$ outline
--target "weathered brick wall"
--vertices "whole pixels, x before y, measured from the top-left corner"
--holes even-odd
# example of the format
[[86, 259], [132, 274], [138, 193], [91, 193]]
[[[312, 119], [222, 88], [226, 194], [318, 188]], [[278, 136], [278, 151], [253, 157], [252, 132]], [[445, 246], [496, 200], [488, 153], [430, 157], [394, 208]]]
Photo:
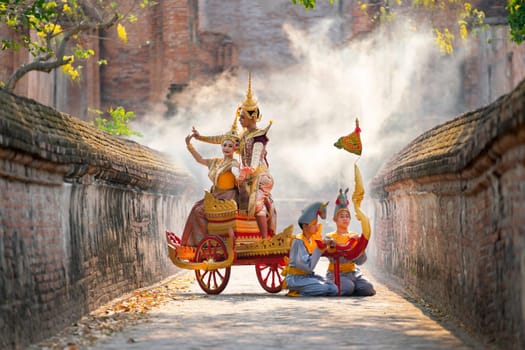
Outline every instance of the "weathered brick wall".
[[136, 143], [107, 135], [74, 118], [27, 99], [17, 97], [0, 89], [0, 215], [0, 349], [19, 348], [53, 334], [101, 304], [130, 290], [157, 282], [176, 271], [167, 256], [164, 231], [182, 227], [185, 215], [195, 196], [189, 176], [175, 167], [163, 155]]
[[[31, 72], [21, 79], [14, 92], [21, 95], [36, 99], [40, 102], [85, 120], [93, 119], [94, 115], [87, 109], [100, 109], [105, 110], [120, 105], [141, 115], [156, 112], [161, 115], [165, 110], [163, 103], [166, 99], [171, 84], [187, 84], [191, 81], [208, 78], [218, 73], [236, 68], [238, 51], [234, 42], [226, 36], [211, 29], [202, 34], [198, 27], [198, 13], [199, 9], [197, 0], [158, 0], [155, 5], [147, 9], [135, 12], [138, 19], [135, 23], [125, 23], [128, 40], [126, 44], [118, 38], [115, 27], [99, 33], [91, 33], [84, 43], [85, 47], [94, 49], [96, 55], [82, 64], [84, 67], [81, 82], [71, 82], [59, 69], [50, 74], [39, 72]], [[28, 53], [23, 50], [15, 51], [8, 50], [0, 53], [0, 81], [5, 81], [15, 69], [27, 62]], [[14, 34], [0, 23], [0, 34], [7, 38]], [[108, 63], [99, 67], [97, 60], [105, 59]], [[118, 0], [123, 4], [130, 3], [124, 0]]]
[[[310, 28], [324, 20], [330, 19], [342, 21], [338, 29], [331, 32], [331, 38], [338, 44], [353, 34], [352, 30], [350, 12], [356, 6], [348, 1], [343, 1], [332, 4], [326, 1], [318, 1], [315, 11], [306, 11], [302, 5], [295, 5], [290, 1], [274, 1], [256, 2], [248, 0], [234, 0], [223, 2], [200, 0], [199, 5], [199, 27], [203, 32], [212, 31], [223, 33], [232, 39], [239, 48], [239, 65], [244, 69], [249, 69], [258, 71], [283, 67], [295, 61], [290, 43], [283, 27], [285, 22], [304, 29]], [[364, 19], [358, 23], [365, 28], [367, 23]]]
[[[285, 67], [294, 61], [292, 49], [283, 27], [286, 22], [301, 28], [310, 29], [327, 19], [335, 20], [339, 24], [330, 31], [331, 40], [341, 45], [373, 31], [378, 23], [371, 20], [379, 10], [382, 0], [328, 2], [319, 0], [315, 11], [307, 11], [300, 5], [295, 5], [290, 1], [268, 1], [256, 2], [249, 0], [211, 1], [207, 0], [159, 0], [155, 6], [140, 12], [136, 24], [126, 24], [129, 42], [125, 44], [118, 39], [115, 28], [102, 32], [100, 41], [94, 34], [85, 45], [94, 49], [97, 55], [84, 64], [83, 80], [72, 83], [58, 70], [52, 74], [32, 72], [20, 81], [15, 93], [33, 98], [57, 109], [87, 120], [94, 117], [88, 108], [98, 108], [103, 110], [120, 105], [141, 115], [148, 114], [163, 115], [166, 111], [165, 101], [177, 102], [168, 95], [171, 85], [185, 86], [196, 81], [209, 79], [218, 73], [242, 67], [257, 72]], [[455, 55], [466, 57], [461, 71], [463, 93], [458, 102], [458, 111], [472, 110], [491, 102], [499, 96], [512, 90], [525, 76], [525, 46], [510, 43], [504, 8], [506, 0], [481, 0], [472, 2], [487, 13], [488, 28], [466, 42], [458, 41]], [[27, 52], [0, 52], [0, 80], [6, 80], [10, 73], [27, 60]], [[457, 28], [457, 18], [449, 11], [436, 11], [431, 15], [436, 24]], [[429, 82], [440, 81], [434, 74], [442, 75], [434, 69], [422, 73]], [[12, 33], [0, 25], [0, 34], [8, 38]], [[451, 57], [436, 58], [434, 68]], [[106, 59], [109, 63], [100, 67], [97, 63], [97, 59]], [[359, 8], [362, 3], [367, 5], [367, 12]], [[420, 16], [428, 20], [429, 13]], [[390, 2], [390, 6], [396, 7], [397, 2]], [[409, 6], [406, 1], [401, 6]]]
[[503, 348], [521, 349], [525, 346], [525, 79], [512, 93], [504, 96], [486, 107], [466, 114], [426, 132], [411, 143], [388, 163], [372, 181], [372, 192], [376, 200], [374, 235], [375, 254], [379, 267], [402, 278], [405, 284], [439, 307]]
[[[101, 68], [101, 75], [102, 105], [104, 109], [121, 104], [139, 114], [146, 114], [154, 112], [161, 114], [165, 112], [164, 102], [171, 84], [185, 84], [203, 77], [208, 77], [222, 71], [235, 68], [237, 51], [234, 43], [223, 34], [212, 29], [208, 31], [216, 34], [211, 36], [207, 33], [200, 33], [198, 26], [198, 0], [171, 0], [169, 1], [159, 1], [149, 9], [140, 13], [137, 23], [127, 26], [129, 42], [125, 44], [120, 42], [114, 29], [107, 30], [102, 37], [106, 39], [100, 41], [100, 55], [108, 60], [108, 65]], [[232, 58], [224, 62], [221, 52], [224, 46], [231, 47]]]

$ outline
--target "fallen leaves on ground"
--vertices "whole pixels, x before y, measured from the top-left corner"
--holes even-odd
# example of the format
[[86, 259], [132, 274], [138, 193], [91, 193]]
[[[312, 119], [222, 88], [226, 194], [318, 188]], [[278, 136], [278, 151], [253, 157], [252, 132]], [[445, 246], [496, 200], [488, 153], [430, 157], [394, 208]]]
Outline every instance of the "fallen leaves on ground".
[[[188, 290], [189, 286], [193, 281], [188, 275], [182, 275], [155, 286], [136, 290], [120, 298], [114, 300], [100, 307], [78, 321], [55, 336], [37, 344], [31, 345], [28, 349], [76, 350], [94, 343], [96, 341], [102, 337], [112, 335], [113, 333], [122, 331], [126, 327], [135, 324], [140, 321], [147, 321], [148, 317], [148, 311], [163, 305], [170, 300], [178, 299], [180, 292]], [[133, 338], [129, 338], [128, 343], [134, 342]]]

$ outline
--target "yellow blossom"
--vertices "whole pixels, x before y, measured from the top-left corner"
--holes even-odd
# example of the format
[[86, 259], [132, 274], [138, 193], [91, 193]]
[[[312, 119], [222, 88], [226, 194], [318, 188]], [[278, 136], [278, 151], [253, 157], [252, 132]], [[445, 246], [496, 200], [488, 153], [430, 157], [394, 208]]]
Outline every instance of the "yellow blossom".
[[11, 17], [8, 17], [6, 21], [6, 23], [9, 27], [13, 27], [17, 25], [18, 23], [18, 22], [15, 16]]
[[74, 60], [74, 56], [73, 55], [69, 56], [63, 56], [63, 60], [69, 62], [61, 67], [64, 73], [70, 77], [73, 81], [79, 80], [80, 78], [80, 74], [79, 70], [74, 67], [73, 66]]
[[127, 37], [126, 31], [124, 26], [120, 23], [118, 23], [117, 26], [117, 33], [119, 37], [123, 42], [127, 43], [128, 40]]
[[80, 76], [80, 74], [78, 70], [73, 67], [71, 63], [69, 63], [67, 64], [62, 66], [62, 68], [63, 72], [67, 75], [74, 81], [79, 80]]
[[467, 26], [465, 24], [461, 24], [460, 27], [459, 32], [460, 30], [460, 36], [462, 40], [465, 40], [467, 37], [468, 33]]
[[448, 54], [452, 54], [454, 49], [453, 46], [454, 35], [447, 29], [445, 29], [442, 33], [439, 29], [435, 29], [436, 38], [435, 39], [439, 47], [441, 52]]
[[63, 56], [63, 60], [65, 61], [69, 61], [69, 65], [70, 64], [74, 62], [74, 56], [72, 55], [68, 56]]
[[51, 23], [47, 23], [37, 32], [38, 36], [42, 37], [46, 37], [47, 35], [51, 35], [53, 36], [58, 34], [62, 32], [62, 27], [58, 24]]

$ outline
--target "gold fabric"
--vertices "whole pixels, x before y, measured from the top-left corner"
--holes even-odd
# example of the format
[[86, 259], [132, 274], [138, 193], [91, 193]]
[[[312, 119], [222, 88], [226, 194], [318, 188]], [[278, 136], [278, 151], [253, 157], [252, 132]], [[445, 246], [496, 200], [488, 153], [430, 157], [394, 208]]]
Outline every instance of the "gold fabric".
[[[355, 263], [353, 262], [345, 262], [347, 263], [342, 263], [339, 265], [339, 269], [340, 273], [351, 272], [355, 271]], [[334, 263], [331, 262], [328, 267], [328, 271], [334, 271]]]
[[[237, 192], [235, 184], [235, 178], [231, 171], [231, 166], [238, 166], [238, 162], [233, 159], [214, 158], [208, 159], [209, 177], [213, 182], [212, 191], [213, 196], [217, 199], [224, 200], [235, 200], [237, 197]], [[191, 210], [186, 222], [181, 239], [183, 246], [197, 246], [200, 241], [208, 234], [208, 221], [205, 214], [204, 198], [195, 203]]]
[[293, 267], [288, 266], [287, 273], [289, 275], [305, 275], [309, 274], [309, 272]]

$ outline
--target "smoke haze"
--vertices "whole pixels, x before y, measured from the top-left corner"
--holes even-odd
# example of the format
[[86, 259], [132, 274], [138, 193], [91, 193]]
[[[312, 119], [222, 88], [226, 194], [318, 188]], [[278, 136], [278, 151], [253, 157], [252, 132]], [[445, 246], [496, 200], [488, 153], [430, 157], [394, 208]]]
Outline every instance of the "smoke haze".
[[[286, 24], [283, 28], [288, 37], [295, 64], [275, 71], [252, 71], [252, 87], [263, 117], [258, 127], [265, 127], [271, 119], [273, 124], [269, 132], [268, 159], [275, 184], [272, 194], [274, 199], [295, 198], [333, 202], [340, 187], [353, 189], [353, 164], [357, 159], [365, 184], [372, 179], [379, 167], [402, 147], [424, 131], [456, 115], [460, 110], [458, 103], [461, 56], [442, 60], [429, 31], [411, 31], [405, 28], [390, 28], [386, 31], [379, 31], [366, 39], [337, 46], [328, 38], [333, 21], [327, 20], [307, 31]], [[246, 95], [248, 72], [241, 67], [237, 76], [223, 75], [207, 86], [191, 86], [177, 97], [177, 115], [170, 119], [158, 118], [154, 124], [137, 127], [146, 135], [139, 141], [155, 149], [171, 154], [179, 165], [195, 176], [204, 189], [210, 186], [206, 168], [196, 163], [186, 149], [184, 139], [194, 125], [202, 135], [215, 135], [226, 132], [231, 126], [236, 109]], [[363, 151], [360, 157], [332, 146], [339, 137], [349, 134], [355, 127], [355, 118], [359, 118]], [[193, 144], [204, 157], [221, 157], [220, 147], [193, 140]]]

